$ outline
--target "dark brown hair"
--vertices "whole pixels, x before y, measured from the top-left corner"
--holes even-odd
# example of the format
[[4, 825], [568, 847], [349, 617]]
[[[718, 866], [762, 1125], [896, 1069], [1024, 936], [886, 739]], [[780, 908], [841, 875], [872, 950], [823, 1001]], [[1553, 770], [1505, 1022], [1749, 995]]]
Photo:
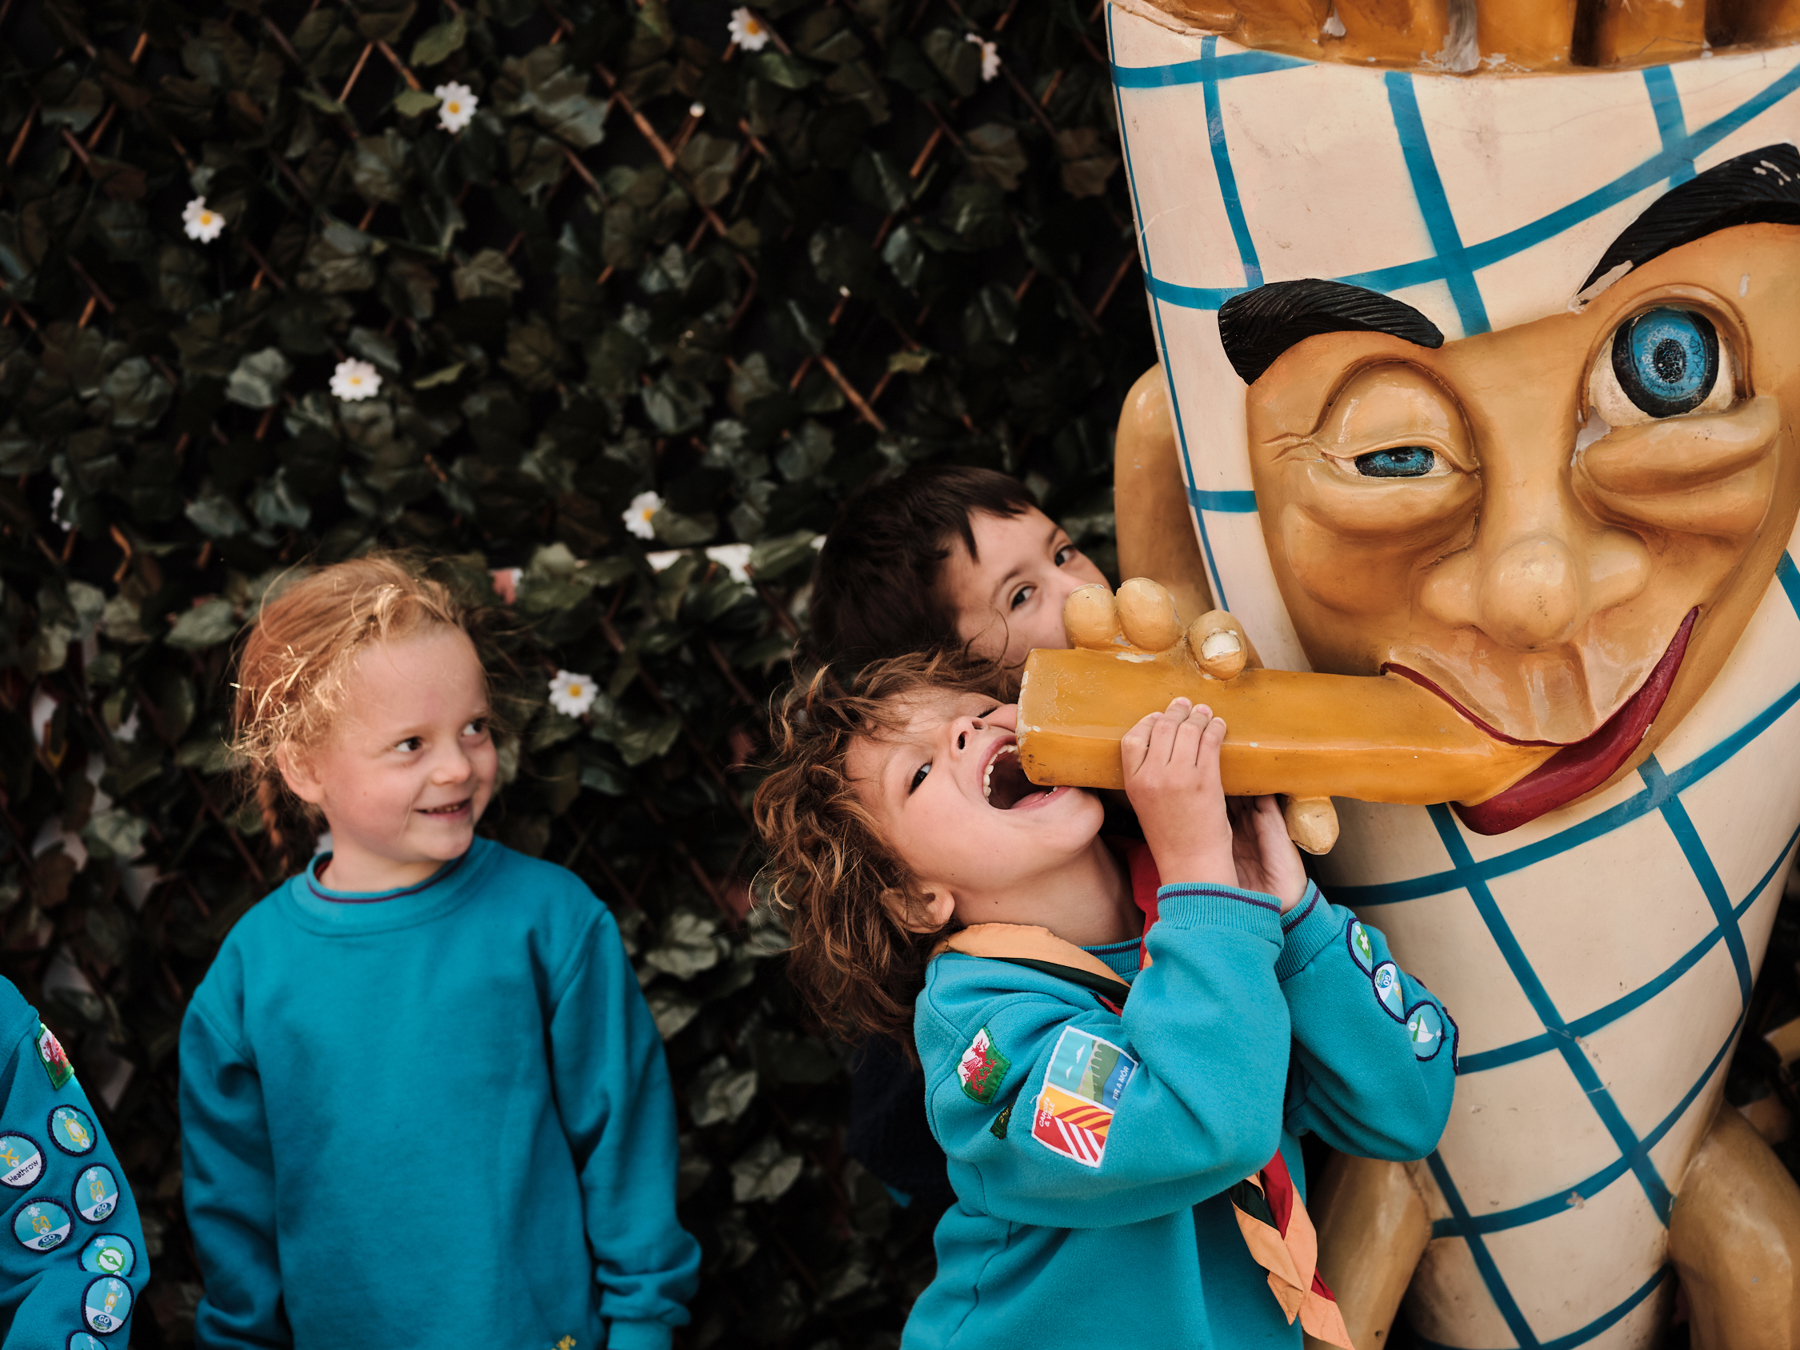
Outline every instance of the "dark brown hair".
[[1022, 482], [993, 470], [941, 464], [918, 465], [896, 478], [865, 489], [846, 502], [828, 533], [816, 564], [809, 610], [812, 648], [821, 661], [851, 665], [907, 652], [960, 646], [955, 617], [941, 586], [942, 567], [957, 539], [979, 561], [971, 517], [976, 511], [1010, 519], [1037, 506]]
[[793, 687], [772, 711], [772, 763], [776, 766], [755, 795], [755, 819], [769, 853], [760, 879], [787, 918], [790, 975], [821, 1021], [853, 1035], [880, 1034], [895, 1039], [910, 1058], [913, 1009], [932, 945], [942, 933], [915, 933], [899, 917], [921, 913], [929, 895], [884, 841], [846, 766], [852, 743], [903, 729], [910, 716], [906, 701], [923, 694], [994, 693], [1002, 675], [992, 663], [971, 662], [954, 653], [910, 653], [870, 664], [845, 683], [828, 667]]

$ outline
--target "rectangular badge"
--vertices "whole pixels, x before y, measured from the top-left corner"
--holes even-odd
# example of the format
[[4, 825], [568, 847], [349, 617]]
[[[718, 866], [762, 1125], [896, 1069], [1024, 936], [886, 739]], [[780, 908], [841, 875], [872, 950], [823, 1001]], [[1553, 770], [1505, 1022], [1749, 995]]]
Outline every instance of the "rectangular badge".
[[957, 1071], [962, 1090], [972, 1099], [984, 1105], [992, 1102], [1010, 1068], [1010, 1060], [999, 1052], [993, 1041], [988, 1028], [984, 1026], [978, 1032], [959, 1060]]
[[65, 1052], [54, 1034], [40, 1022], [36, 1045], [38, 1056], [54, 1088], [59, 1090], [73, 1078], [73, 1070]]
[[1138, 1066], [1137, 1061], [1109, 1042], [1072, 1027], [1065, 1027], [1061, 1034], [1046, 1074], [1046, 1083], [1111, 1110], [1116, 1109], [1125, 1088]]
[[1067, 1093], [1054, 1086], [1047, 1085], [1037, 1098], [1032, 1125], [1032, 1136], [1053, 1151], [1089, 1167], [1098, 1168], [1103, 1161], [1107, 1136], [1114, 1112]]

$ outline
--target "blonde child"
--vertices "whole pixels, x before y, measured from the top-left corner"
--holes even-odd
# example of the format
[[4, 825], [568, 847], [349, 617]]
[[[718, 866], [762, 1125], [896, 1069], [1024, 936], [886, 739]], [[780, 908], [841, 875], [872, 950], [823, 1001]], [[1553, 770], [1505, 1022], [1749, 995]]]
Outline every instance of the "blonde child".
[[1148, 848], [1121, 856], [1100, 839], [1101, 804], [1090, 792], [1035, 788], [1019, 768], [1014, 708], [942, 658], [911, 656], [872, 664], [841, 689], [824, 673], [779, 713], [776, 770], [758, 792], [757, 817], [771, 850], [767, 876], [790, 919], [793, 976], [822, 1018], [913, 1042], [924, 1069], [927, 1113], [957, 1197], [937, 1229], [938, 1272], [908, 1318], [903, 1350], [1005, 1345], [1084, 1349], [1125, 1320], [1133, 1345], [1300, 1348], [1301, 1332], [1345, 1344], [1334, 1301], [1313, 1268], [1297, 1134], [1311, 1130], [1338, 1149], [1373, 1158], [1420, 1158], [1436, 1145], [1452, 1101], [1456, 1030], [1440, 1004], [1389, 959], [1383, 939], [1308, 883], [1272, 798], [1227, 808], [1217, 770], [1224, 725], [1184, 699], [1137, 725], [1122, 744], [1124, 779]]
[[449, 592], [394, 558], [371, 557], [317, 570], [269, 599], [242, 652], [235, 709], [236, 739], [276, 842], [292, 832], [292, 806], [329, 829], [333, 847], [264, 899], [234, 927], [186, 1013], [181, 1040], [185, 1202], [206, 1288], [195, 1326], [200, 1347], [501, 1346], [666, 1350], [695, 1284], [699, 1249], [674, 1218], [675, 1135], [672, 1098], [660, 1042], [608, 911], [573, 874], [474, 835], [497, 777], [487, 677]]

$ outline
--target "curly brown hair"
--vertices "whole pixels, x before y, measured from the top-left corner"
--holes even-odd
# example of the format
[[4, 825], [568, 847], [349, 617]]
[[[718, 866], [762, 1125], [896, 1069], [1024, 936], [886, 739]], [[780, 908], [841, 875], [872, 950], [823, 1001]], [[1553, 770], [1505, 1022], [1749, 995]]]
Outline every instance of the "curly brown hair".
[[788, 919], [790, 975], [820, 1019], [842, 1033], [888, 1035], [911, 1057], [913, 1008], [931, 948], [945, 930], [919, 932], [906, 927], [902, 916], [922, 913], [929, 894], [882, 839], [874, 817], [859, 797], [846, 763], [854, 742], [902, 730], [909, 719], [908, 700], [926, 693], [997, 695], [1005, 674], [991, 662], [976, 662], [955, 652], [910, 653], [870, 664], [845, 681], [828, 666], [792, 688], [772, 711], [772, 772], [755, 794], [755, 819], [769, 852], [762, 879]]

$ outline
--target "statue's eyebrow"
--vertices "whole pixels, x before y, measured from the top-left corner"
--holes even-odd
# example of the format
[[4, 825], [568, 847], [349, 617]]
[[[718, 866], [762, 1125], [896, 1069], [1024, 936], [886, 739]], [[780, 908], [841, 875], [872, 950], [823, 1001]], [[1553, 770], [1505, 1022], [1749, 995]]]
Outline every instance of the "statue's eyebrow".
[[1333, 332], [1381, 332], [1430, 349], [1442, 346], [1444, 334], [1421, 312], [1399, 300], [1364, 288], [1319, 278], [1267, 284], [1230, 298], [1219, 310], [1220, 337], [1229, 361], [1246, 384], [1252, 384], [1288, 349], [1308, 337]]
[[1615, 270], [1620, 276], [1662, 254], [1724, 229], [1739, 225], [1764, 222], [1800, 224], [1800, 152], [1790, 143], [1778, 143], [1742, 154], [1709, 169], [1657, 199], [1618, 236], [1583, 283], [1581, 295]]

